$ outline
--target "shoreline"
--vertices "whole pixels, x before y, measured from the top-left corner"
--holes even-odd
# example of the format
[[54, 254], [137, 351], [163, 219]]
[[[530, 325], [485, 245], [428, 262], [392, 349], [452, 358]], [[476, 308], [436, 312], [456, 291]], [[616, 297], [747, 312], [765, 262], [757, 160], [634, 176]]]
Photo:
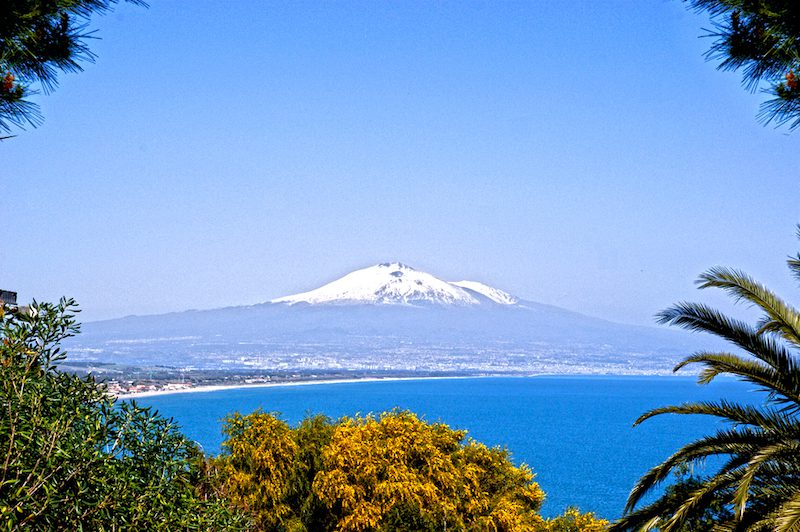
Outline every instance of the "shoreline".
[[346, 378], [338, 379], [295, 380], [276, 382], [248, 383], [194, 386], [178, 389], [166, 389], [118, 394], [114, 397], [119, 400], [127, 400], [168, 395], [210, 392], [240, 389], [304, 386], [377, 382], [417, 381], [498, 378], [569, 377], [675, 377], [697, 377], [693, 374], [675, 374], [670, 372], [662, 373], [634, 373], [622, 374], [578, 373], [573, 374], [543, 373], [518, 374], [512, 375], [504, 374], [434, 376], [381, 377]]
[[[463, 375], [459, 376], [379, 377], [303, 380], [261, 383], [250, 383], [197, 386], [180, 389], [164, 390], [157, 390], [120, 394], [116, 395], [115, 399], [125, 400], [157, 396], [179, 394], [209, 392], [238, 389], [282, 387], [339, 384], [372, 382], [427, 380], [464, 379], [495, 377], [499, 375]], [[518, 375], [522, 377], [530, 377], [536, 375]]]

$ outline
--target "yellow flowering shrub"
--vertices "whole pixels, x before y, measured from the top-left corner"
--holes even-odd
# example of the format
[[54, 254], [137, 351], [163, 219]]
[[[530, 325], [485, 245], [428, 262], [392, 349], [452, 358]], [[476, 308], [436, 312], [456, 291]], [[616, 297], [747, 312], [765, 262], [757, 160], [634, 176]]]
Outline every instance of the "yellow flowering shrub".
[[606, 530], [609, 525], [609, 521], [598, 518], [592, 513], [581, 513], [575, 508], [568, 508], [563, 514], [555, 518], [547, 520], [539, 532], [601, 532]]
[[294, 430], [275, 416], [258, 411], [247, 416], [233, 415], [226, 420], [224, 452], [215, 462], [221, 490], [234, 505], [250, 514], [259, 529], [307, 532], [411, 531], [552, 532], [600, 532], [607, 522], [571, 510], [556, 519], [545, 520], [538, 514], [545, 496], [527, 465], [515, 466], [504, 448], [491, 448], [467, 438], [465, 431], [454, 430], [442, 423], [427, 423], [410, 412], [394, 411], [375, 416], [345, 417], [335, 423], [323, 416], [309, 417]]
[[273, 530], [292, 517], [293, 512], [287, 501], [298, 447], [292, 436], [292, 429], [284, 422], [272, 415], [257, 411], [247, 416], [235, 414], [226, 418], [224, 432], [228, 438], [223, 444], [226, 453], [214, 462], [219, 477], [223, 479], [221, 489], [232, 504], [246, 511], [263, 530]]

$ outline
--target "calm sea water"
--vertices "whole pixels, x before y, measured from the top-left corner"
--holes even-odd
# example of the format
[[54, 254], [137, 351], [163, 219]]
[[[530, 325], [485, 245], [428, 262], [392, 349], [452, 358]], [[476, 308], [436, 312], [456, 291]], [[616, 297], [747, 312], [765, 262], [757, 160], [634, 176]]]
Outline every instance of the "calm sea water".
[[691, 377], [593, 377], [480, 378], [323, 384], [307, 386], [241, 389], [160, 396], [140, 399], [139, 404], [152, 406], [165, 415], [176, 419], [189, 437], [199, 442], [208, 453], [219, 453], [221, 441], [221, 419], [234, 411], [248, 413], [258, 408], [279, 413], [290, 423], [296, 423], [307, 414], [323, 413], [334, 418], [344, 415], [384, 411], [397, 407], [414, 411], [429, 421], [441, 421], [455, 428], [468, 430], [470, 436], [483, 443], [508, 447], [516, 464], [523, 462], [531, 466], [547, 496], [543, 510], [544, 515], [552, 517], [572, 505], [608, 518], [616, 518], [621, 514], [628, 492], [640, 475], [684, 444], [719, 426], [713, 420], [696, 416], [661, 416], [632, 429], [632, 422], [643, 412], [654, 407], [694, 400], [731, 399], [752, 402], [761, 398], [746, 385], [730, 380], [721, 380], [708, 386], [698, 386]]

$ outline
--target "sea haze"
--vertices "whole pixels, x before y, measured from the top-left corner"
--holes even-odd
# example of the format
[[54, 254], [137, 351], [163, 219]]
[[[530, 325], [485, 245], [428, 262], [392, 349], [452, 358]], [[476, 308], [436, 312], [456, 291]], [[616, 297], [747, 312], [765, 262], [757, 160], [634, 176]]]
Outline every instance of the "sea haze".
[[183, 368], [320, 372], [333, 371], [449, 373], [460, 374], [527, 374], [550, 373], [575, 374], [648, 374], [669, 372], [677, 360], [699, 347], [711, 348], [711, 344], [676, 330], [619, 324], [519, 298], [504, 291], [476, 281], [448, 282], [395, 261], [358, 270], [317, 289], [256, 305], [151, 316], [137, 316], [85, 324], [83, 333], [66, 344], [73, 361], [140, 366], [156, 365]]
[[221, 419], [233, 412], [248, 413], [256, 409], [280, 413], [287, 422], [296, 423], [307, 414], [323, 413], [331, 417], [383, 411], [398, 408], [413, 410], [429, 421], [441, 421], [455, 428], [469, 430], [469, 436], [485, 444], [507, 446], [515, 463], [529, 463], [547, 496], [543, 509], [545, 516], [554, 516], [571, 504], [609, 519], [619, 517], [630, 489], [641, 474], [690, 441], [722, 425], [702, 416], [661, 416], [632, 429], [633, 420], [650, 408], [694, 400], [730, 399], [746, 402], [762, 399], [745, 385], [726, 378], [707, 386], [698, 386], [691, 377], [621, 377], [585, 376], [575, 377], [472, 378], [325, 384], [237, 389], [156, 396], [137, 400], [177, 420], [188, 437], [199, 442], [208, 453], [219, 453], [222, 440]]

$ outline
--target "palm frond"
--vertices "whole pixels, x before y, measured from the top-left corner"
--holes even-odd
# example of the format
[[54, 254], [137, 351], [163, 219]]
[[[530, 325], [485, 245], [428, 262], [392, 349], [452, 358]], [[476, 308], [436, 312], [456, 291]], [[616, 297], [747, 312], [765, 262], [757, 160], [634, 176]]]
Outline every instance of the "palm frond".
[[670, 532], [680, 530], [689, 518], [696, 514], [707, 505], [710, 500], [719, 497], [719, 492], [732, 485], [739, 479], [734, 470], [727, 473], [717, 475], [706, 481], [699, 487], [691, 492], [688, 498], [674, 511], [672, 516], [664, 522], [661, 528], [661, 532]]
[[759, 334], [758, 330], [743, 322], [726, 316], [718, 311], [702, 304], [684, 302], [680, 303], [657, 314], [658, 323], [678, 326], [688, 330], [706, 332], [716, 335], [728, 341], [778, 370], [782, 372], [798, 372], [798, 367], [796, 361], [787, 348], [765, 334]]
[[767, 392], [770, 401], [780, 404], [792, 404], [791, 409], [800, 409], [800, 384], [798, 380], [800, 374], [784, 373], [755, 360], [747, 359], [741, 356], [728, 353], [714, 353], [700, 352], [685, 359], [675, 366], [674, 371], [677, 371], [691, 364], [701, 364], [706, 366], [699, 375], [698, 380], [699, 384], [707, 384], [720, 374], [729, 374], [756, 385], [763, 391]]
[[[799, 253], [792, 257], [787, 260], [787, 264], [793, 277], [798, 281], [800, 281], [800, 253]], [[800, 223], [796, 227], [796, 237], [800, 240]]]
[[791, 454], [796, 454], [800, 448], [800, 444], [796, 441], [788, 440], [782, 440], [775, 443], [762, 447], [755, 455], [750, 458], [736, 489], [733, 500], [736, 515], [741, 519], [743, 518], [747, 501], [751, 491], [751, 485], [758, 474], [761, 466], [777, 459], [784, 455]]
[[701, 289], [712, 287], [719, 288], [732, 295], [735, 300], [749, 302], [764, 311], [766, 317], [762, 322], [759, 332], [774, 332], [780, 335], [786, 340], [796, 346], [800, 346], [800, 312], [748, 275], [740, 271], [723, 267], [717, 267], [711, 269], [699, 277], [698, 284]]
[[631, 511], [645, 495], [669, 477], [673, 471], [681, 466], [700, 461], [712, 456], [736, 454], [749, 457], [755, 454], [762, 445], [774, 444], [775, 438], [768, 433], [747, 427], [735, 429], [722, 429], [712, 436], [708, 436], [686, 445], [672, 455], [660, 464], [652, 468], [639, 479], [632, 489], [625, 506], [625, 512]]
[[791, 257], [787, 260], [787, 264], [792, 274], [796, 280], [800, 281], [800, 254], [798, 254], [793, 257]]
[[[713, 497], [735, 483], [737, 479], [735, 473], [729, 472], [718, 476], [704, 483], [690, 494], [690, 501], [681, 505], [679, 517], [673, 519], [678, 513], [676, 509], [671, 507], [668, 501], [663, 496], [646, 506], [634, 511], [629, 511], [609, 527], [609, 532], [647, 531], [657, 529], [663, 532], [667, 532], [681, 526], [684, 522], [698, 511], [708, 499]], [[672, 517], [665, 517], [671, 513]]]
[[[734, 532], [800, 531], [800, 370], [795, 351], [800, 345], [800, 312], [743, 272], [725, 268], [715, 268], [700, 276], [700, 288], [719, 287], [737, 300], [752, 304], [763, 312], [763, 317], [753, 326], [727, 316], [703, 304], [680, 303], [658, 314], [660, 322], [695, 331], [708, 332], [726, 340], [745, 352], [741, 354], [722, 352], [699, 352], [684, 359], [675, 366], [676, 371], [691, 365], [700, 365], [699, 384], [707, 384], [720, 375], [730, 375], [755, 386], [766, 394], [762, 405], [743, 405], [728, 401], [686, 403], [653, 409], [639, 417], [634, 424], [665, 414], [712, 416], [730, 427], [684, 446], [642, 476], [632, 489], [625, 508], [625, 515], [612, 526], [612, 530], [641, 530], [657, 528], [663, 532], [676, 532], [689, 529], [693, 519], [713, 515], [715, 530]], [[693, 490], [674, 492], [671, 498], [663, 495], [646, 507], [635, 509], [642, 499], [676, 470], [711, 457], [727, 457], [725, 463], [713, 474], [698, 484], [693, 480]], [[694, 4], [725, 5], [725, 10], [740, 8], [741, 0], [697, 0]], [[800, 255], [788, 260], [789, 270], [800, 281]], [[766, 2], [753, 4], [762, 7], [786, 4]], [[708, 514], [713, 505], [725, 511]]]
[[645, 532], [656, 529], [662, 519], [663, 514], [670, 509], [663, 500], [660, 499], [652, 503], [635, 511], [627, 513], [609, 526], [608, 532], [630, 532], [634, 531], [641, 532]]
[[800, 491], [798, 491], [783, 504], [780, 508], [777, 515], [774, 519], [775, 529], [776, 532], [792, 532], [800, 530]]
[[788, 419], [779, 412], [773, 409], [760, 409], [750, 405], [741, 405], [724, 400], [717, 402], [695, 402], [672, 406], [660, 407], [649, 411], [641, 416], [635, 421], [634, 425], [638, 425], [644, 421], [658, 415], [666, 414], [693, 415], [706, 415], [718, 417], [735, 425], [752, 425], [765, 432], [774, 431], [772, 432], [786, 433], [793, 430], [800, 431], [800, 426], [796, 420]]

